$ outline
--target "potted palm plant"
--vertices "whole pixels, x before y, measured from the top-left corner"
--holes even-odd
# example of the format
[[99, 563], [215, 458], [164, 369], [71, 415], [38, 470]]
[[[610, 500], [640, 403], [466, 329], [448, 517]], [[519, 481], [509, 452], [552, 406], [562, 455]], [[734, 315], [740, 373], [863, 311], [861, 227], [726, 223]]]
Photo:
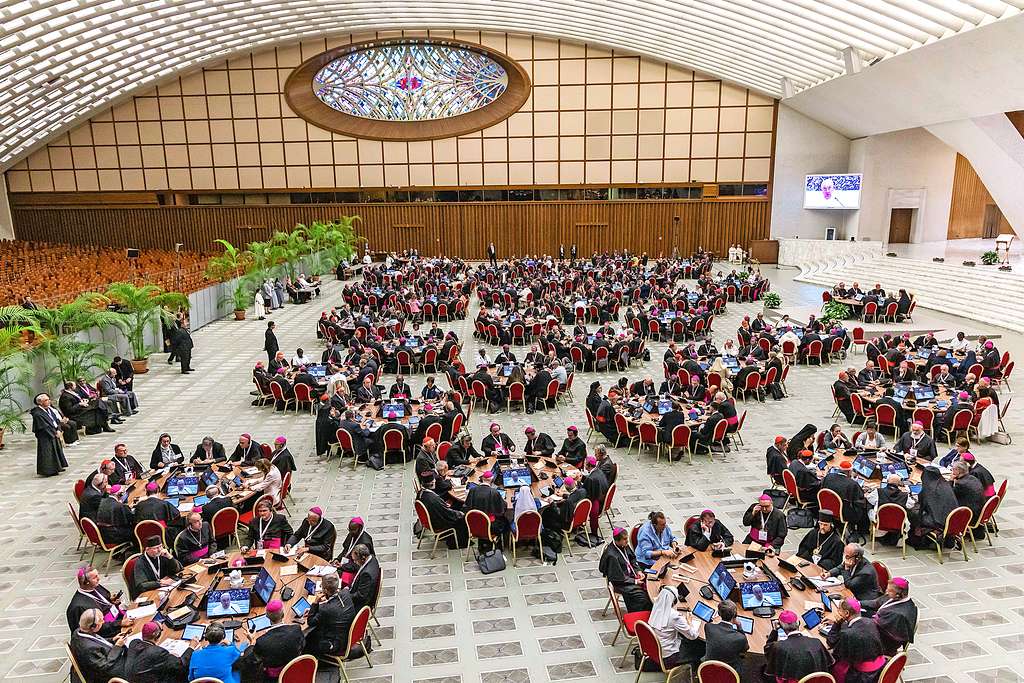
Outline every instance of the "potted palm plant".
[[236, 281], [231, 295], [224, 300], [233, 302], [236, 320], [245, 320], [245, 311], [249, 304], [247, 290], [242, 278], [249, 272], [253, 265], [253, 254], [250, 250], [238, 248], [226, 240], [217, 238], [216, 242], [224, 248], [224, 253], [210, 259], [207, 265], [207, 275], [222, 282], [232, 279]]
[[289, 232], [278, 231], [273, 234], [273, 242], [281, 247], [284, 267], [288, 276], [294, 279], [296, 275], [296, 263], [303, 256], [309, 253], [310, 246], [306, 239], [305, 227], [301, 225]]
[[34, 339], [42, 339], [41, 330], [25, 316], [25, 311], [18, 306], [0, 307], [0, 448], [4, 448], [4, 434], [24, 432], [26, 427], [23, 416], [25, 408], [19, 400], [19, 396], [31, 394], [31, 390], [26, 381], [31, 372], [28, 350], [24, 342], [25, 332], [31, 332]]
[[187, 296], [178, 292], [168, 292], [156, 285], [149, 284], [140, 286], [127, 282], [119, 282], [110, 284], [104, 293], [90, 295], [90, 300], [107, 306], [114, 305], [124, 317], [124, 329], [133, 356], [132, 361], [133, 368], [136, 373], [148, 373], [148, 356], [154, 350], [146, 344], [145, 336], [146, 330], [153, 329], [161, 322], [173, 322], [175, 318], [174, 310], [187, 310], [190, 304]]
[[38, 344], [31, 353], [42, 357], [47, 376], [46, 381], [75, 379], [107, 360], [101, 351], [110, 344], [98, 344], [79, 339], [77, 335], [88, 330], [113, 327], [126, 332], [126, 324], [123, 315], [95, 305], [90, 299], [95, 294], [84, 294], [75, 301], [55, 307], [22, 311], [32, 325], [29, 336], [40, 336]]

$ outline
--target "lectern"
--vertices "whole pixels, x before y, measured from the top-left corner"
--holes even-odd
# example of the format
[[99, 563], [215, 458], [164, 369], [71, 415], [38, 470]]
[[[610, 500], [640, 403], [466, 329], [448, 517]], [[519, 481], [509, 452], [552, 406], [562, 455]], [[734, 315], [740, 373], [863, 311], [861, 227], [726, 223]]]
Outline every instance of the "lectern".
[[1015, 237], [1011, 232], [1007, 234], [1001, 234], [996, 237], [996, 251], [1001, 257], [1000, 264], [1008, 264], [1009, 260], [1010, 246]]

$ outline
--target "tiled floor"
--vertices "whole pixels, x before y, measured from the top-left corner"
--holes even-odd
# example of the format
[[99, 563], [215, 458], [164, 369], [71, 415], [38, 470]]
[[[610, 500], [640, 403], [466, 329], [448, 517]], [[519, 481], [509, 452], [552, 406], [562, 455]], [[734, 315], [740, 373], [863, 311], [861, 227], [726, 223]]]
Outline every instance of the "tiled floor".
[[[414, 549], [411, 468], [392, 467], [382, 473], [314, 463], [312, 419], [309, 415], [281, 414], [249, 406], [249, 367], [262, 356], [263, 322], [251, 321], [221, 321], [195, 333], [194, 375], [181, 376], [156, 356], [153, 372], [137, 381], [144, 411], [112, 435], [88, 437], [70, 450], [71, 470], [60, 478], [40, 479], [34, 476], [34, 444], [30, 435], [10, 439], [0, 477], [0, 543], [7, 549], [0, 567], [0, 674], [9, 680], [58, 681], [68, 674], [62, 647], [67, 634], [64, 611], [73, 589], [76, 539], [64, 508], [75, 479], [91, 470], [121, 440], [136, 454], [147, 459], [159, 432], [167, 430], [183, 448], [191, 448], [207, 433], [230, 445], [240, 432], [251, 432], [263, 442], [284, 433], [298, 461], [293, 518], [308, 505], [319, 504], [337, 523], [358, 512], [369, 520], [386, 580], [381, 610], [383, 647], [373, 652], [373, 670], [360, 666], [352, 670], [363, 683], [540, 683], [567, 680], [632, 682], [631, 662], [624, 670], [617, 666], [623, 643], [610, 647], [615, 618], [603, 616], [604, 584], [596, 569], [599, 550], [576, 549], [549, 567], [525, 553], [518, 568], [484, 577], [455, 551], [429, 559], [429, 552]], [[975, 450], [998, 478], [1009, 477], [1011, 497], [1003, 507], [1001, 536], [966, 563], [954, 556], [940, 567], [933, 554], [911, 551], [906, 561], [890, 548], [877, 553], [895, 573], [908, 576], [921, 611], [921, 628], [906, 676], [907, 681], [1024, 681], [1024, 561], [1020, 557], [1024, 515], [1014, 489], [1023, 468], [1017, 446], [982, 445]], [[744, 436], [747, 446], [713, 462], [697, 457], [694, 464], [655, 464], [653, 456], [612, 452], [620, 467], [620, 496], [614, 515], [617, 523], [632, 524], [653, 509], [664, 509], [676, 526], [694, 511], [711, 506], [737, 532], [741, 513], [763, 487], [764, 448], [777, 433], [790, 435], [808, 421], [825, 428], [832, 410], [828, 388], [834, 368], [796, 368], [788, 382], [792, 399], [750, 406]], [[284, 349], [315, 348], [314, 322], [323, 306], [339, 295], [334, 282], [320, 301], [273, 314]], [[581, 403], [593, 375], [580, 374], [573, 406], [549, 413], [497, 417], [517, 440], [530, 423], [560, 439], [567, 424], [585, 424]], [[793, 270], [767, 272], [788, 305], [805, 306], [820, 301], [819, 289], [790, 282]], [[733, 335], [741, 316], [757, 309], [749, 305], [732, 305], [727, 315], [716, 321], [716, 338]], [[1024, 353], [1024, 337], [1007, 333], [999, 343], [1016, 355]], [[454, 325], [466, 340], [465, 358], [476, 353], [468, 322]], [[663, 345], [654, 343], [648, 373], [659, 374]], [[478, 440], [488, 418], [477, 413], [470, 424]], [[1010, 429], [1020, 433], [1021, 419], [1011, 418]], [[321, 673], [321, 681], [336, 680], [332, 671]], [[120, 585], [116, 570], [105, 582]]]

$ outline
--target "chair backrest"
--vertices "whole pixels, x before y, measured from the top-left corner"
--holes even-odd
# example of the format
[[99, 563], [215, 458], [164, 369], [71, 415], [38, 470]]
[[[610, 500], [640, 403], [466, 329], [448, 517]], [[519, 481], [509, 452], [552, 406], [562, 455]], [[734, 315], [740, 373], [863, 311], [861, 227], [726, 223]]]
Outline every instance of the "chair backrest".
[[422, 502], [418, 499], [414, 501], [414, 507], [418, 520], [423, 527], [428, 530], [433, 531], [432, 524], [428, 511]]
[[873, 316], [877, 313], [878, 305], [875, 301], [870, 301], [865, 304], [864, 312], [864, 316], [867, 317]]
[[907, 510], [903, 507], [897, 504], [891, 503], [887, 503], [878, 507], [876, 525], [879, 531], [902, 531], [905, 527], [907, 519]]
[[[200, 677], [202, 678], [193, 679], [188, 683], [223, 683], [223, 680], [213, 677]], [[121, 680], [119, 679], [111, 679], [111, 683], [116, 680]]]
[[475, 398], [480, 399], [486, 399], [486, 385], [480, 380], [473, 380], [472, 385], [472, 394]]
[[134, 535], [138, 542], [138, 547], [145, 548], [145, 540], [152, 536], [159, 536], [162, 542], [166, 547], [165, 530], [163, 525], [154, 520], [144, 520], [137, 523], [134, 528]]
[[671, 447], [687, 447], [689, 444], [692, 429], [687, 424], [679, 424], [674, 427], [671, 434]]
[[347, 429], [343, 428], [336, 429], [336, 438], [343, 451], [354, 451], [354, 444], [352, 435]]
[[123, 582], [128, 590], [129, 597], [133, 599], [136, 597], [133, 578], [135, 565], [140, 557], [141, 553], [136, 553], [129, 557], [124, 563], [121, 570]]
[[945, 537], [962, 535], [970, 525], [973, 514], [969, 507], [961, 506], [951, 511], [947, 516], [943, 533]]
[[885, 313], [885, 317], [891, 317], [895, 315], [898, 309], [898, 302], [892, 302], [886, 306]]
[[974, 417], [974, 411], [970, 408], [965, 408], [961, 409], [958, 409], [954, 416], [954, 417], [951, 429], [955, 431], [958, 430], [966, 430], [971, 424]]
[[801, 502], [799, 494], [799, 489], [794, 474], [787, 468], [782, 470], [782, 475], [785, 488], [788, 494]]
[[269, 444], [263, 443], [265, 444], [260, 444], [260, 447], [263, 457], [269, 460], [272, 456], [272, 449]]
[[279, 384], [272, 382], [269, 384], [271, 393], [275, 400], [280, 401], [284, 401], [285, 399], [283, 392]]
[[853, 341], [862, 341], [865, 337], [865, 333], [863, 328], [858, 326], [853, 328], [852, 333], [852, 337]]
[[978, 528], [987, 524], [994, 515], [1001, 501], [998, 495], [992, 496], [986, 500], [978, 517], [977, 521], [973, 524], [973, 528]]
[[835, 683], [835, 678], [830, 673], [822, 672], [818, 672], [809, 674], [800, 679], [797, 683]]
[[884, 404], [876, 406], [875, 415], [876, 421], [878, 425], [892, 426], [896, 426], [896, 409], [892, 406], [887, 404]]
[[76, 528], [80, 534], [85, 532], [82, 531], [82, 526], [78, 515], [73, 506], [70, 502], [66, 502], [69, 514], [71, 517]]
[[80, 499], [86, 485], [86, 481], [80, 479], [75, 482], [73, 493], [76, 501], [80, 501]]
[[729, 665], [723, 662], [713, 660], [709, 660], [700, 664], [697, 671], [697, 678], [699, 683], [740, 683], [740, 678], [738, 673]]
[[823, 349], [823, 343], [819, 340], [812, 340], [808, 346], [807, 353], [808, 356], [813, 356], [820, 357], [822, 353]]
[[617, 490], [617, 483], [612, 482], [609, 486], [604, 499], [603, 504], [601, 509], [604, 511], [610, 510]]
[[1010, 361], [1003, 370], [1003, 375], [1001, 379], [1004, 381], [1009, 378], [1015, 366], [1015, 361]]
[[65, 643], [64, 646], [71, 664], [72, 670], [77, 674], [79, 681], [85, 681], [86, 679], [81, 670], [76, 660], [69, 643]]
[[664, 671], [664, 667], [662, 651], [660, 641], [653, 629], [646, 621], [640, 620], [635, 623], [635, 630], [642, 653], [659, 667], [659, 670]]
[[757, 389], [761, 382], [761, 376], [760, 372], [753, 372], [747, 376], [745, 385], [744, 389], [747, 390]]
[[739, 416], [737, 423], [737, 427], [736, 432], [740, 432], [742, 430], [745, 420], [747, 413], [745, 409]]
[[296, 400], [301, 403], [311, 403], [312, 401], [311, 388], [307, 385], [303, 383], [298, 383], [294, 385], [295, 396]]
[[487, 514], [479, 510], [471, 509], [466, 512], [464, 520], [468, 533], [470, 537], [492, 540], [493, 538], [491, 533], [490, 520]]
[[525, 395], [525, 385], [521, 382], [513, 382], [508, 385], [509, 400], [514, 401], [522, 401]]
[[213, 516], [211, 520], [211, 530], [214, 537], [221, 537], [236, 533], [237, 531], [240, 515], [237, 509], [229, 506], [217, 511]]
[[560, 385], [557, 379], [552, 379], [549, 383], [547, 387], [547, 393], [546, 398], [549, 399], [556, 398], [558, 394], [559, 387]]
[[934, 420], [934, 412], [932, 409], [925, 407], [918, 407], [913, 411], [912, 418], [912, 422], [917, 421], [921, 422], [925, 430], [930, 429]]
[[843, 501], [836, 492], [830, 489], [820, 488], [817, 494], [817, 498], [820, 509], [830, 511], [837, 520], [844, 523]]
[[280, 491], [279, 497], [282, 501], [289, 494], [292, 482], [292, 473], [293, 472], [289, 471], [284, 474]]
[[425, 434], [425, 438], [433, 439], [436, 443], [440, 443], [443, 429], [442, 423], [438, 423], [434, 423], [427, 427]]
[[796, 349], [796, 344], [791, 340], [784, 340], [782, 343], [782, 350], [783, 354], [789, 355], [795, 353]]
[[871, 563], [874, 568], [875, 568], [879, 590], [884, 593], [888, 586], [891, 575], [891, 573], [887, 566], [881, 560], [876, 560]]
[[905, 653], [901, 652], [890, 658], [882, 669], [878, 679], [878, 683], [897, 683], [900, 679], [902, 672], [906, 665], [907, 657]]
[[572, 525], [573, 529], [583, 525], [589, 518], [592, 507], [592, 502], [588, 499], [584, 499], [578, 502], [574, 510]]
[[515, 535], [517, 540], [528, 540], [538, 538], [540, 533], [542, 519], [540, 513], [534, 510], [527, 510], [520, 514], [515, 520]]
[[712, 440], [716, 442], [724, 439], [729, 425], [725, 419], [720, 419], [716, 424], [714, 430]]
[[98, 527], [94, 521], [86, 517], [82, 517], [80, 520], [82, 531], [90, 542], [91, 543], [102, 547], [104, 544]]
[[353, 646], [361, 644], [365, 635], [371, 612], [369, 606], [365, 606], [360, 609], [355, 618], [350, 626], [346, 645], [344, 651], [343, 658], [347, 658]]
[[834, 354], [838, 353], [842, 350], [843, 346], [843, 340], [837, 337], [832, 340], [830, 347], [830, 353]]
[[393, 451], [404, 450], [404, 433], [397, 429], [391, 429], [384, 432], [383, 437], [384, 446], [386, 450]]
[[645, 444], [654, 444], [658, 443], [658, 432], [657, 428], [653, 423], [647, 422], [641, 422], [639, 425], [639, 431], [640, 441]]

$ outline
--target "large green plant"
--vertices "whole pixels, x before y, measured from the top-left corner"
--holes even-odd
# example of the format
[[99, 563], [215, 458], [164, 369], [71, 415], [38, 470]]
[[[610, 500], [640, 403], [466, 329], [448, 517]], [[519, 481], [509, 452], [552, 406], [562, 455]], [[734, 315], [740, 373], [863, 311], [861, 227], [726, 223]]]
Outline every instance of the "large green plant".
[[235, 246], [226, 240], [218, 239], [214, 241], [224, 247], [224, 253], [208, 260], [207, 267], [207, 275], [222, 282], [231, 279], [240, 277], [248, 272], [252, 265], [252, 255], [250, 251]]
[[356, 248], [359, 243], [365, 241], [365, 238], [358, 236], [355, 231], [355, 222], [361, 220], [361, 216], [342, 216], [334, 220], [329, 235], [329, 241], [324, 251], [334, 264], [343, 259], [352, 259], [356, 252]]
[[781, 298], [779, 294], [775, 292], [766, 292], [761, 298], [765, 309], [777, 309], [781, 304]]
[[113, 327], [126, 332], [127, 325], [123, 315], [96, 306], [90, 299], [90, 295], [83, 295], [75, 301], [52, 308], [41, 308], [23, 313], [34, 326], [34, 331], [40, 335], [40, 343], [32, 350], [32, 354], [43, 357], [46, 384], [76, 379], [107, 363], [108, 359], [104, 352], [111, 344], [83, 341], [76, 338], [76, 334], [95, 328], [101, 329]]
[[296, 262], [302, 257], [310, 253], [310, 247], [306, 237], [305, 227], [300, 225], [288, 232], [280, 231], [275, 232], [272, 238], [273, 243], [281, 248], [281, 253], [284, 257], [283, 265], [288, 276], [294, 279], [296, 275]]
[[151, 329], [159, 322], [171, 322], [175, 320], [174, 310], [188, 309], [190, 304], [187, 296], [178, 292], [166, 292], [159, 286], [150, 284], [139, 286], [126, 282], [119, 282], [110, 284], [104, 293], [88, 295], [89, 300], [105, 305], [116, 304], [125, 321], [125, 332], [135, 360], [144, 360], [154, 349], [147, 347], [145, 339], [146, 330]]
[[0, 307], [0, 431], [17, 432], [25, 432], [24, 408], [18, 399], [19, 394], [31, 394], [31, 389], [26, 381], [31, 373], [31, 366], [29, 356], [29, 348], [25, 344], [25, 332], [31, 332], [41, 339], [42, 331], [27, 315], [25, 309], [16, 306]]
[[849, 318], [851, 313], [849, 306], [836, 301], [830, 301], [824, 305], [822, 310], [821, 321], [824, 326], [829, 327], [837, 322], [845, 320]]

